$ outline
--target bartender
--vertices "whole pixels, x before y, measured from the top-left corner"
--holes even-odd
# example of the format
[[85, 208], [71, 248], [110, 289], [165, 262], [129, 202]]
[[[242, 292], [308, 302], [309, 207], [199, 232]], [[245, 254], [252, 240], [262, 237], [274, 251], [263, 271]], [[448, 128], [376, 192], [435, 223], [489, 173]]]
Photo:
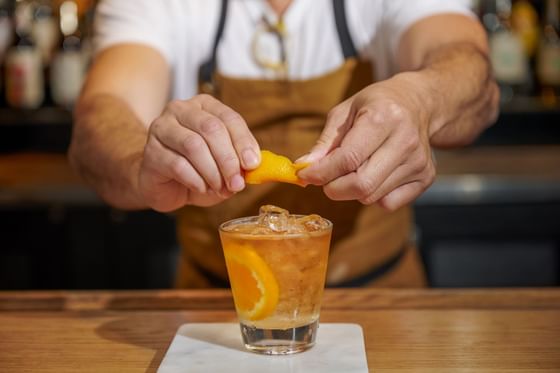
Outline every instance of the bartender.
[[[69, 155], [72, 165], [108, 204], [123, 209], [150, 209], [176, 213], [178, 238], [182, 248], [177, 281], [177, 287], [227, 286], [227, 276], [216, 227], [225, 220], [256, 214], [260, 205], [273, 204], [299, 214], [317, 213], [333, 221], [334, 229], [327, 279], [328, 286], [424, 287], [426, 279], [412, 238], [413, 222], [410, 205], [434, 180], [436, 168], [431, 149], [467, 145], [497, 118], [498, 91], [491, 72], [485, 32], [464, 0], [351, 0], [165, 0], [101, 0], [96, 11], [96, 55], [75, 112], [75, 123]], [[305, 188], [279, 183], [246, 186], [243, 173], [259, 166], [261, 148], [312, 164], [298, 174], [309, 186]]]

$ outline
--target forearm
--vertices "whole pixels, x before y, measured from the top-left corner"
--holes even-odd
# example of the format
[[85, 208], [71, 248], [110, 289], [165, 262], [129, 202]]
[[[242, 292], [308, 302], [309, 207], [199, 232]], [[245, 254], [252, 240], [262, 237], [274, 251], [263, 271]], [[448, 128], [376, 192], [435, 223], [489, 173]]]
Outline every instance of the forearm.
[[463, 42], [444, 45], [432, 51], [427, 54], [420, 69], [414, 72], [400, 74], [395, 77], [399, 79], [409, 80], [419, 88], [418, 98], [424, 108], [429, 119], [428, 135], [432, 146], [442, 148], [466, 145], [475, 140], [480, 133], [494, 122], [498, 113], [499, 92], [492, 74], [491, 66], [486, 54], [473, 43]]
[[143, 124], [124, 101], [114, 96], [106, 94], [98, 94], [82, 98], [76, 108], [72, 140], [69, 151], [69, 158], [72, 165], [87, 183], [91, 185], [104, 200], [113, 206], [124, 209], [137, 209], [146, 207], [138, 193], [138, 173], [147, 136], [147, 130]]

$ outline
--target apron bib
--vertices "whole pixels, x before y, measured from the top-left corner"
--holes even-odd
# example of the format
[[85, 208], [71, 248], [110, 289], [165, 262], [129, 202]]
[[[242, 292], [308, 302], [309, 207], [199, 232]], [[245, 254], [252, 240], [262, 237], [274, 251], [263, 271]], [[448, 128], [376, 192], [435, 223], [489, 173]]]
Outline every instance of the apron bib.
[[[390, 213], [377, 205], [365, 206], [356, 201], [336, 202], [327, 198], [320, 187], [310, 186], [303, 188], [291, 184], [272, 183], [261, 185], [247, 185], [246, 189], [220, 204], [210, 207], [187, 206], [177, 212], [177, 232], [182, 251], [178, 268], [177, 287], [185, 288], [218, 286], [227, 287], [227, 274], [217, 228], [224, 221], [239, 217], [257, 215], [260, 205], [273, 204], [297, 214], [318, 214], [334, 222], [327, 278], [327, 286], [363, 286], [414, 287], [425, 286], [425, 277], [417, 250], [409, 240], [412, 227], [411, 207], [407, 206]], [[275, 80], [239, 79], [224, 76], [215, 71], [216, 52], [224, 27], [227, 11], [227, 0], [222, 0], [222, 12], [211, 58], [201, 69], [201, 90], [211, 94], [244, 117], [261, 148], [295, 159], [309, 151], [319, 137], [330, 109], [372, 82], [373, 72], [371, 64], [358, 59], [347, 28], [343, 1], [333, 0], [335, 19], [345, 61], [338, 69], [317, 78], [295, 81]]]

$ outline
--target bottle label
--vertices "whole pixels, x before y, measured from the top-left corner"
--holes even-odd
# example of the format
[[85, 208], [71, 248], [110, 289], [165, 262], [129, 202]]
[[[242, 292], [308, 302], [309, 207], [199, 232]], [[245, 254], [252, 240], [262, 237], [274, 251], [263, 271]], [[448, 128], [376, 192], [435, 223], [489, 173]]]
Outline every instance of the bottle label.
[[30, 48], [14, 47], [8, 51], [5, 62], [6, 70], [6, 99], [10, 105], [17, 108], [30, 109], [38, 108], [42, 104], [44, 97], [44, 84], [40, 53], [34, 48]]
[[537, 64], [537, 71], [541, 82], [546, 85], [560, 85], [560, 45], [543, 45], [539, 52], [539, 56]]
[[496, 79], [500, 82], [508, 84], [523, 84], [528, 78], [528, 62], [524, 52], [523, 47], [518, 37], [512, 33], [503, 31], [492, 35], [490, 41], [491, 54], [490, 56], [492, 65]]

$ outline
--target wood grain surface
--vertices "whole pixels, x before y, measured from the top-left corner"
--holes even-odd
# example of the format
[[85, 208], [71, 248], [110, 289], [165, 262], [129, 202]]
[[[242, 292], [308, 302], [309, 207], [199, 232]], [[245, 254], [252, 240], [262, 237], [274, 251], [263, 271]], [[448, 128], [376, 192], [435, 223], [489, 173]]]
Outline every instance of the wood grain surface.
[[[356, 323], [363, 327], [370, 372], [560, 372], [560, 290], [553, 289], [495, 290], [387, 290], [365, 289], [327, 289], [320, 321]], [[0, 292], [0, 372], [155, 372], [179, 326], [189, 322], [236, 322], [229, 291], [224, 290], [202, 291], [78, 292]]]

